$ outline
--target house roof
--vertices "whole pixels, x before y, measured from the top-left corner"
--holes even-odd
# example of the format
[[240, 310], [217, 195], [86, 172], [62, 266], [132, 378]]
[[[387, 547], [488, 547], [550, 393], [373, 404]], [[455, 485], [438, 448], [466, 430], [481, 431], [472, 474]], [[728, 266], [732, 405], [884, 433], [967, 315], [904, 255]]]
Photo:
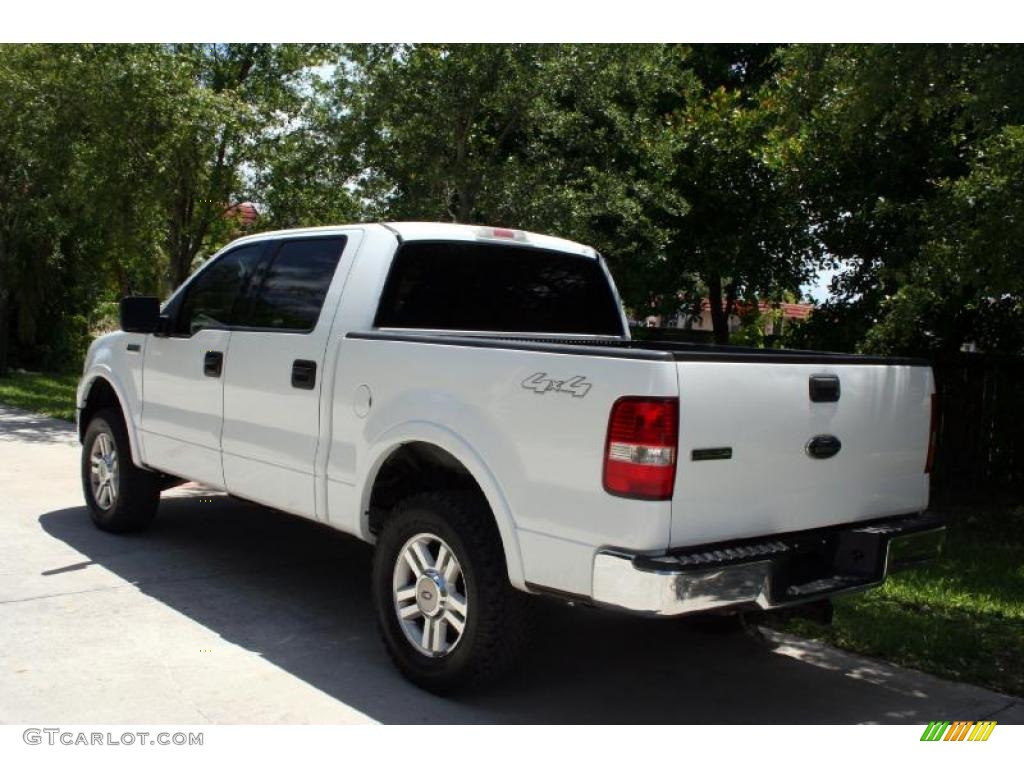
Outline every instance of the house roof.
[[[763, 301], [758, 301], [758, 310], [763, 313], [777, 309], [782, 311], [783, 318], [790, 319], [805, 319], [812, 313], [814, 306], [810, 304], [786, 302], [775, 304], [771, 302]], [[735, 315], [743, 314], [746, 310], [746, 306], [741, 304], [736, 307]], [[702, 311], [708, 311], [710, 308], [710, 303], [706, 298], [702, 302]]]

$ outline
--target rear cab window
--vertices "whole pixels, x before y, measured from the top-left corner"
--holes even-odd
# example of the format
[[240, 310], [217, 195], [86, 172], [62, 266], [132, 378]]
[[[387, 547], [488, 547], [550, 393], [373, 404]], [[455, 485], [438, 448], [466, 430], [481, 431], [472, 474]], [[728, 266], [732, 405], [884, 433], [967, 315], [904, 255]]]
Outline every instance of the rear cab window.
[[396, 253], [381, 296], [375, 323], [378, 328], [449, 330], [506, 333], [528, 333], [625, 336], [621, 311], [609, 280], [598, 258], [519, 245], [450, 241], [415, 241], [402, 244]]

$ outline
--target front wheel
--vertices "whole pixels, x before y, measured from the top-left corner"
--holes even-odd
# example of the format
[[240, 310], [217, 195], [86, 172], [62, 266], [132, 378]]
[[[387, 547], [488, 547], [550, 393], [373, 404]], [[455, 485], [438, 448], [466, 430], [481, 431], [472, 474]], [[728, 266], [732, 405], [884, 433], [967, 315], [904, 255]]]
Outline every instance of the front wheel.
[[528, 636], [529, 599], [509, 585], [500, 539], [489, 510], [478, 496], [465, 493], [430, 493], [414, 496], [400, 503], [386, 520], [378, 540], [373, 565], [373, 592], [378, 624], [389, 655], [403, 675], [422, 688], [441, 694], [489, 681], [506, 671], [517, 660]]
[[100, 529], [111, 532], [124, 532], [144, 529], [150, 524], [157, 510], [160, 496], [160, 476], [135, 466], [132, 460], [127, 432], [121, 412], [116, 408], [107, 408], [97, 412], [87, 426], [83, 441], [81, 468], [83, 490], [92, 521]]

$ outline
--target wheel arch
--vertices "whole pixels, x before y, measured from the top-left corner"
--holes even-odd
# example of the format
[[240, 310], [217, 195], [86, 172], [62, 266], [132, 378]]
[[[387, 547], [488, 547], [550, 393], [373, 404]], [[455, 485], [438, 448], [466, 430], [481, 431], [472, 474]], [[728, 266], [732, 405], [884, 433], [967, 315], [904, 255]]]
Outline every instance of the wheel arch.
[[89, 422], [94, 414], [103, 408], [117, 406], [121, 411], [127, 431], [133, 464], [140, 467], [144, 466], [140, 448], [140, 441], [131, 411], [128, 407], [124, 392], [112, 372], [104, 370], [91, 372], [83, 378], [77, 404], [78, 410], [77, 429], [79, 441], [83, 440]]
[[[399, 426], [388, 431], [376, 442], [369, 458], [367, 470], [361, 492], [359, 530], [363, 539], [372, 541], [381, 510], [373, 505], [379, 503], [382, 484], [389, 481], [388, 474], [396, 463], [412, 457], [425, 461], [426, 468], [433, 472], [460, 474], [478, 490], [489, 507], [500, 537], [509, 579], [512, 585], [520, 589], [526, 589], [522, 558], [515, 526], [510, 507], [497, 479], [478, 452], [462, 438], [441, 425], [424, 422], [417, 422]], [[428, 485], [417, 488], [421, 490], [437, 489]]]

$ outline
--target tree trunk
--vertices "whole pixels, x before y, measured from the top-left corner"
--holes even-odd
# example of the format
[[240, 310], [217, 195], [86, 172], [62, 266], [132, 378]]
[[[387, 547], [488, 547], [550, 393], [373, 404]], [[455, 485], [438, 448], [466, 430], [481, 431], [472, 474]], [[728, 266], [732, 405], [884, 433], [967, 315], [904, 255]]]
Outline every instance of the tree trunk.
[[8, 371], [8, 356], [10, 329], [10, 323], [8, 322], [9, 312], [9, 305], [8, 294], [6, 288], [0, 288], [0, 376], [6, 375]]
[[723, 301], [722, 276], [716, 272], [712, 272], [709, 276], [708, 283], [710, 312], [712, 320], [713, 337], [716, 344], [729, 344], [728, 315], [730, 311]]
[[457, 195], [458, 201], [456, 217], [456, 223], [471, 223], [473, 216], [473, 212], [475, 205], [475, 195], [469, 188], [469, 184], [461, 186], [457, 191]]
[[171, 290], [175, 289], [187, 279], [192, 271], [192, 264], [199, 252], [210, 224], [210, 219], [209, 215], [197, 223], [194, 213], [194, 201], [189, 201], [187, 205], [187, 211], [182, 221], [173, 222], [170, 253], [170, 268]]
[[171, 289], [173, 290], [180, 286], [189, 275], [192, 257], [189, 253], [189, 249], [185, 247], [184, 252], [178, 251], [171, 254]]
[[9, 314], [9, 290], [5, 282], [4, 276], [6, 265], [6, 240], [0, 233], [0, 377], [8, 372], [8, 356], [10, 331]]
[[174, 291], [188, 275], [190, 264], [188, 235], [191, 219], [191, 212], [188, 192], [178, 191], [169, 215], [167, 245], [169, 260], [169, 288]]
[[472, 215], [473, 203], [470, 194], [470, 189], [468, 162], [468, 135], [470, 127], [469, 123], [472, 118], [468, 116], [456, 124], [454, 140], [455, 146], [455, 192], [456, 200], [455, 223], [468, 223]]

